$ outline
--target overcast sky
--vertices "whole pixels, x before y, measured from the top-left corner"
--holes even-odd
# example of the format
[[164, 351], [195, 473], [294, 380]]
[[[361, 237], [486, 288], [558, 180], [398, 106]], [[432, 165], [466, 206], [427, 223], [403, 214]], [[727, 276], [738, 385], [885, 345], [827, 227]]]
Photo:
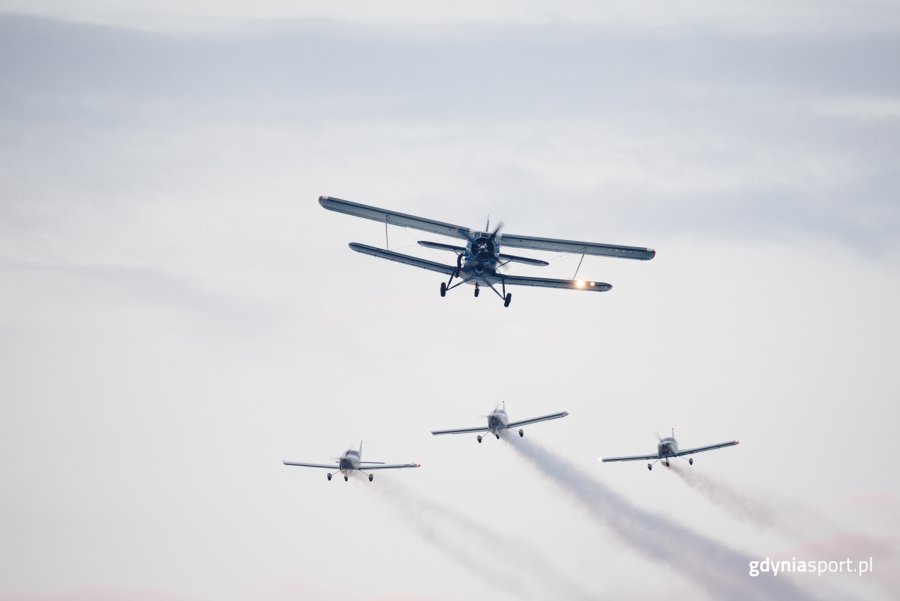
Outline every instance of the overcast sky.
[[[796, 599], [890, 599], [900, 593], [900, 479], [897, 475], [900, 307], [900, 6], [895, 2], [598, 3], [458, 2], [432, 6], [409, 2], [22, 2], [0, 1], [0, 504], [0, 598], [5, 601], [313, 599], [446, 600], [488, 595], [499, 599], [716, 597], [716, 591], [750, 599], [786, 582]], [[503, 219], [509, 232], [653, 247], [659, 254], [650, 263], [586, 257], [579, 274], [614, 284], [607, 294], [518, 288], [511, 307], [464, 287], [440, 299], [438, 275], [352, 253], [348, 241], [384, 245], [383, 227], [322, 210], [316, 199], [323, 193], [473, 227]], [[564, 460], [585, 488], [551, 477], [504, 441], [430, 436], [430, 429], [475, 426], [502, 400], [514, 420], [567, 409], [569, 418], [526, 428], [526, 440]], [[697, 574], [687, 568], [708, 548], [739, 558], [875, 559], [875, 575], [752, 580], [741, 564]], [[672, 426], [682, 447], [739, 438], [738, 447], [697, 456], [693, 468], [708, 484], [642, 464], [598, 464], [598, 456], [648, 453]], [[419, 470], [377, 474], [374, 482], [326, 480], [323, 472], [284, 467], [282, 458], [325, 463], [364, 438], [365, 459], [423, 463]], [[434, 236], [395, 228], [390, 247], [436, 260], [453, 259], [415, 245]], [[666, 561], [627, 523], [649, 524], [685, 558]], [[555, 256], [541, 275], [572, 277], [579, 257]]]

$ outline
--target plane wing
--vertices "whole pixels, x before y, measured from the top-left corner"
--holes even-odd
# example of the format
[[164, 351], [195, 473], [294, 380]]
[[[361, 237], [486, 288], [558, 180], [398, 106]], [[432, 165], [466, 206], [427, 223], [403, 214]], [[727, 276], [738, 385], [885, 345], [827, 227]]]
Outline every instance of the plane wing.
[[546, 251], [605, 256], [644, 260], [649, 260], [655, 257], [655, 251], [647, 248], [607, 244], [547, 238], [516, 235], [503, 233], [501, 239], [501, 245], [506, 246]]
[[446, 236], [464, 239], [468, 240], [470, 232], [469, 228], [389, 210], [353, 202], [328, 196], [319, 196], [319, 202], [322, 207], [329, 210], [393, 225], [411, 228]]
[[420, 464], [414, 463], [409, 463], [407, 464], [385, 464], [369, 465], [361, 464], [359, 469], [362, 471], [369, 471], [376, 470], [393, 469], [416, 468], [421, 467]]
[[352, 250], [365, 254], [410, 265], [421, 268], [449, 275], [456, 271], [455, 266], [446, 265], [432, 261], [424, 259], [358, 243], [350, 243], [349, 245]]
[[701, 452], [703, 452], [740, 444], [737, 440], [730, 441], [707, 446], [689, 449], [679, 450], [675, 456], [683, 456]]
[[[607, 283], [601, 282], [582, 280], [566, 280], [536, 277], [514, 276], [510, 276], [504, 275], [502, 279], [506, 285], [517, 285], [541, 287], [556, 288], [601, 292], [610, 290], [613, 286]], [[497, 278], [498, 283], [501, 278]]]
[[294, 466], [314, 468], [331, 469], [336, 470], [340, 466], [336, 463], [332, 464], [319, 464], [296, 462], [290, 462], [286, 460], [283, 460], [283, 464], [287, 466]]
[[657, 453], [652, 455], [632, 456], [618, 457], [602, 458], [602, 462], [617, 462], [626, 461], [649, 460], [654, 460], [659, 459], [659, 455]]
[[511, 429], [530, 424], [556, 419], [562, 418], [568, 415], [568, 413], [564, 411], [561, 412], [543, 416], [515, 422], [508, 423], [507, 428]]
[[488, 427], [476, 427], [474, 428], [458, 429], [448, 430], [432, 431], [433, 435], [457, 434], [472, 433], [477, 433], [490, 431]]

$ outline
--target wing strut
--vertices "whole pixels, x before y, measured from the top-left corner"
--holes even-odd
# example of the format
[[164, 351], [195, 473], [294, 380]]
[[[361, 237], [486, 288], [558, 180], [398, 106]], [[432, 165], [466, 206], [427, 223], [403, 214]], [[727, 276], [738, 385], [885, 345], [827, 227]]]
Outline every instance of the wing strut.
[[384, 219], [385, 226], [386, 246], [386, 250], [389, 250], [388, 226], [388, 217], [389, 216], [385, 215], [385, 221]]
[[571, 279], [574, 280], [576, 279], [577, 275], [578, 272], [585, 256], [585, 253], [582, 253], [581, 258], [576, 269], [575, 273]]

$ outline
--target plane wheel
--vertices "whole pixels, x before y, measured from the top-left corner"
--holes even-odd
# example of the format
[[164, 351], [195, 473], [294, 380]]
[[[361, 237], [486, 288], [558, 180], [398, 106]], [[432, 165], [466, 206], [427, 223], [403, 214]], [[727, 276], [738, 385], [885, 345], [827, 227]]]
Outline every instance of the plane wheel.
[[665, 463], [665, 465], [668, 469], [670, 466], [670, 462], [668, 460]]
[[495, 436], [499, 441], [500, 437], [499, 433], [495, 433]]
[[478, 443], [482, 443], [482, 436], [480, 435], [477, 436], [477, 441]]
[[518, 433], [520, 437], [524, 437], [524, 432], [521, 428]]
[[648, 470], [648, 471], [652, 471], [652, 464], [649, 464], [649, 462], [647, 466]]
[[693, 458], [689, 458], [689, 465], [693, 465]]
[[330, 481], [332, 480], [332, 475], [333, 474], [329, 473], [327, 475], [327, 480]]
[[446, 283], [442, 282], [440, 286], [440, 293], [441, 297], [446, 297], [447, 287]]
[[508, 292], [504, 300], [504, 307], [508, 307], [509, 306], [511, 302], [512, 294]]
[[350, 478], [346, 475], [344, 475], [344, 479], [346, 483], [349, 479]]
[[474, 295], [476, 298], [478, 297], [480, 292], [480, 288], [476, 286], [474, 291]]
[[369, 481], [372, 482], [374, 478], [374, 474], [369, 474], [368, 477]]

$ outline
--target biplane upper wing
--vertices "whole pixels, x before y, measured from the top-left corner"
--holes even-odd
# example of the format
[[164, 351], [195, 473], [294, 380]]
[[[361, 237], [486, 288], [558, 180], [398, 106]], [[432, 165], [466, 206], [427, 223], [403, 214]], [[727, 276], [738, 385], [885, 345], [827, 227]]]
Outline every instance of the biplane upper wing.
[[470, 232], [469, 228], [394, 211], [327, 196], [320, 196], [319, 203], [325, 209], [396, 226], [412, 228], [441, 235], [468, 240]]
[[647, 248], [577, 241], [549, 238], [525, 236], [503, 233], [500, 241], [503, 246], [522, 248], [545, 251], [604, 256], [643, 260], [651, 260], [656, 254], [654, 250]]

